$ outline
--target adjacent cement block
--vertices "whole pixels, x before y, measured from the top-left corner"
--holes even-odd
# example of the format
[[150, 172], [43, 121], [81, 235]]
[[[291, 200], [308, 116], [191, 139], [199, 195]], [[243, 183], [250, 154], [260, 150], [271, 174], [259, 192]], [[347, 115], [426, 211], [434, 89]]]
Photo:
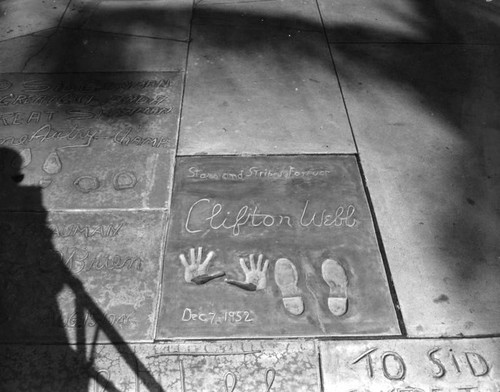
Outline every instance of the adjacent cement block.
[[323, 31], [319, 12], [316, 1], [310, 0], [284, 0], [248, 2], [249, 1], [227, 0], [203, 0], [195, 2], [194, 16], [193, 23], [216, 26], [219, 25], [240, 26], [244, 25], [265, 31], [269, 33], [273, 30], [280, 29], [299, 29], [309, 31]]
[[188, 44], [186, 42], [117, 34], [60, 28], [56, 33], [50, 36], [45, 46], [27, 62], [24, 71], [29, 72], [123, 72], [132, 71], [149, 72], [178, 71], [183, 70], [186, 62]]
[[179, 155], [216, 154], [352, 153], [355, 149], [331, 58], [322, 33], [297, 30], [259, 29], [246, 25], [232, 26], [194, 25], [190, 53], [179, 145]]
[[500, 374], [497, 366], [500, 361], [500, 339], [496, 339], [430, 340], [396, 340], [344, 342], [320, 342], [320, 348], [325, 392], [378, 391], [445, 392], [496, 392], [500, 386]]
[[500, 329], [500, 218], [498, 214], [500, 195], [500, 137], [498, 131], [500, 126], [499, 97], [500, 75], [497, 71], [500, 55], [498, 48], [491, 46], [410, 45], [332, 45], [364, 170], [408, 333], [418, 337], [467, 336], [498, 334]]
[[319, 0], [318, 4], [322, 15], [329, 41], [337, 43], [360, 43], [364, 42], [381, 43], [464, 43], [499, 44], [499, 37], [498, 15], [500, 7], [497, 3], [488, 1], [478, 2], [462, 2], [458, 3], [452, 0], [444, 0], [437, 2], [428, 2], [424, 3], [407, 0], [392, 1], [388, 0], [362, 0], [358, 1], [340, 0]]
[[[177, 73], [103, 73], [95, 74], [1, 74], [0, 95], [1, 107], [0, 166], [2, 173], [2, 186], [0, 190], [1, 210], [85, 209], [108, 208], [164, 208], [168, 205], [171, 171], [176, 144], [182, 77]], [[13, 178], [19, 175], [25, 175], [20, 183]]]
[[394, 335], [400, 333], [375, 235], [373, 224], [355, 156], [288, 156], [262, 158], [218, 157], [179, 158], [177, 162], [171, 221], [166, 251], [162, 300], [157, 337], [161, 339], [237, 337]]
[[71, 2], [62, 22], [62, 26], [67, 27], [96, 31], [118, 33], [134, 36], [151, 37], [167, 39], [187, 40], [189, 35], [192, 5], [192, 0], [172, 0], [159, 2], [154, 0], [118, 1], [79, 0]]
[[[29, 0], [4, 0], [1, 5], [2, 21], [0, 28], [0, 41], [34, 33], [39, 31], [57, 27], [58, 24], [70, 0], [33, 1]], [[2, 50], [2, 58], [5, 54]]]
[[2, 54], [0, 58], [0, 72], [4, 73], [9, 72], [22, 72], [26, 64], [31, 58], [42, 50], [44, 45], [47, 41], [45, 37], [38, 35], [30, 35], [21, 37], [15, 38], [0, 42], [0, 50]]
[[0, 338], [1, 342], [90, 343], [97, 341], [129, 342], [152, 340], [158, 298], [164, 217], [162, 211], [108, 212], [94, 213], [89, 212], [25, 213], [0, 213], [0, 272], [0, 307], [2, 311], [2, 319], [0, 323]]
[[201, 391], [205, 392], [236, 391], [248, 392], [262, 390], [292, 392], [319, 392], [319, 362], [314, 342], [234, 342], [145, 345], [51, 346], [4, 346], [0, 354], [0, 365], [2, 369], [0, 376], [0, 386], [5, 392], [44, 391], [74, 391], [117, 390], [125, 392], [156, 391]]

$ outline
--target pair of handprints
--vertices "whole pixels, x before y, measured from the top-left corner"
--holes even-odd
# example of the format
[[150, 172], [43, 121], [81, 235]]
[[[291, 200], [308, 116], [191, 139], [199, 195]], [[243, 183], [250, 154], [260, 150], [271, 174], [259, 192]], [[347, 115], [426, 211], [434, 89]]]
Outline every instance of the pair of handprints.
[[[216, 254], [211, 250], [203, 260], [203, 250], [201, 246], [196, 249], [191, 247], [188, 258], [182, 253], [179, 257], [184, 269], [184, 278], [186, 282], [201, 285], [218, 278], [226, 276], [225, 272], [220, 271], [210, 274], [207, 273], [210, 262]], [[256, 262], [254, 254], [250, 254], [248, 258], [248, 266], [245, 258], [240, 257], [239, 260], [240, 265], [245, 275], [245, 280], [241, 281], [230, 279], [225, 280], [226, 283], [231, 284], [248, 291], [264, 290], [267, 285], [267, 272], [269, 264], [269, 260], [265, 260], [262, 254], [258, 255]]]

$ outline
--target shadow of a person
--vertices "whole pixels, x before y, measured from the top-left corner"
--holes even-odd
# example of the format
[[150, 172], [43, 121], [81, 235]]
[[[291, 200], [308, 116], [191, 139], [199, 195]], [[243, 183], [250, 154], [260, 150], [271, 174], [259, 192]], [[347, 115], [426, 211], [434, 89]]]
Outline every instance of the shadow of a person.
[[[70, 348], [56, 296], [63, 290], [66, 272], [63, 262], [53, 248], [52, 241], [52, 232], [47, 225], [47, 212], [43, 210], [41, 188], [34, 186], [22, 186], [23, 176], [21, 170], [23, 162], [21, 156], [13, 150], [0, 147], [0, 206], [13, 206], [14, 212], [2, 212], [0, 222], [0, 339], [2, 343], [19, 343], [56, 342], [60, 344], [57, 349], [64, 359], [61, 363], [69, 365], [66, 370], [52, 365], [42, 370], [46, 384], [58, 383], [62, 377], [72, 375], [70, 387], [74, 390], [86, 390], [88, 382], [85, 372], [76, 370], [83, 365], [77, 361], [77, 352]], [[5, 369], [14, 369], [5, 362], [9, 359], [2, 356], [0, 366]], [[14, 382], [17, 374], [12, 374], [10, 382]], [[38, 210], [43, 212], [18, 212]]]
[[[88, 391], [91, 379], [95, 379], [105, 390], [118, 390], [93, 367], [94, 348], [88, 359], [83, 319], [87, 296], [81, 282], [69, 271], [60, 255], [53, 246], [52, 239], [53, 234], [48, 225], [47, 218], [48, 213], [43, 209], [41, 187], [21, 185], [24, 177], [22, 173], [23, 159], [16, 151], [0, 146], [0, 206], [10, 206], [9, 211], [0, 212], [0, 343], [5, 344], [13, 343], [17, 346], [4, 346], [0, 355], [0, 368], [3, 369], [0, 384], [0, 390], [81, 391]], [[75, 297], [77, 344], [72, 347], [67, 336], [63, 316], [58, 304], [58, 297], [67, 285]], [[48, 343], [58, 343], [51, 346], [32, 346], [37, 348], [37, 354], [20, 360], [14, 353], [28, 343]], [[26, 375], [26, 367], [30, 373]]]

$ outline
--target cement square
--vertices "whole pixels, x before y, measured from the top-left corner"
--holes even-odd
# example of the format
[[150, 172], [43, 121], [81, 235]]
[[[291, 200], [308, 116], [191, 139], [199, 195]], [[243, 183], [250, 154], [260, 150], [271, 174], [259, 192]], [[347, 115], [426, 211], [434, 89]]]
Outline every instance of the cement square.
[[355, 148], [331, 58], [322, 33], [271, 29], [256, 30], [253, 26], [224, 26], [194, 25], [189, 60], [178, 153], [182, 155], [217, 154], [353, 153]]
[[[190, 343], [145, 345], [135, 346], [137, 356], [154, 377], [157, 382], [167, 390], [215, 392], [230, 390], [250, 392], [255, 391], [320, 392], [318, 354], [315, 343], [311, 341], [281, 341], [277, 342], [265, 341], [220, 341], [212, 343]], [[140, 386], [152, 388], [145, 382], [139, 382]]]
[[44, 37], [36, 35], [31, 35], [15, 38], [0, 42], [0, 50], [2, 54], [0, 57], [0, 73], [15, 72], [22, 72], [26, 65], [26, 64], [31, 58], [42, 50], [46, 41]]
[[358, 1], [340, 0], [318, 0], [329, 41], [339, 43], [345, 42], [358, 43], [364, 42], [381, 43], [458, 43], [499, 44], [499, 31], [498, 16], [500, 9], [498, 3], [487, 1], [480, 2], [470, 1], [457, 2], [452, 0], [442, 0], [438, 2], [419, 2], [411, 0], [362, 0]]
[[476, 45], [336, 45], [332, 47], [370, 193], [386, 250], [388, 261], [408, 334], [415, 337], [470, 336], [498, 334], [500, 330], [500, 217], [498, 213], [500, 196], [500, 113], [497, 109], [500, 104], [500, 75], [497, 71], [500, 58], [499, 47]]
[[355, 156], [279, 156], [272, 157], [184, 157], [177, 160], [170, 224], [164, 266], [163, 289], [157, 333], [157, 339], [238, 337], [395, 335], [400, 333], [372, 220]]
[[24, 71], [29, 72], [118, 72], [129, 71], [152, 72], [175, 71], [184, 70], [186, 60], [188, 43], [181, 41], [123, 35], [117, 34], [60, 28], [48, 38], [46, 45], [27, 62]]
[[139, 389], [130, 389], [134, 384], [136, 377], [134, 372], [137, 367], [136, 358], [131, 347], [127, 345], [27, 345], [3, 345], [0, 354], [0, 364], [3, 369], [0, 375], [0, 390], [7, 392], [22, 392], [35, 391], [39, 392], [66, 391], [82, 392], [111, 390], [118, 391], [135, 391]]
[[307, 31], [323, 31], [319, 12], [316, 1], [312, 0], [244, 1], [231, 1], [221, 2], [217, 0], [203, 1], [195, 5], [194, 12], [193, 24], [218, 25], [222, 25], [239, 26], [243, 25], [252, 26], [259, 28], [268, 32], [272, 29], [290, 28], [299, 29]]
[[463, 339], [457, 340], [449, 339], [353, 341], [320, 342], [321, 363], [325, 392], [376, 391], [395, 391], [430, 392], [435, 391], [458, 392], [470, 392], [475, 391], [496, 392], [500, 385], [500, 373], [496, 365], [500, 360], [500, 338], [485, 338], [483, 339]]
[[71, 2], [62, 22], [63, 27], [75, 28], [96, 31], [117, 33], [138, 36], [180, 40], [187, 40], [189, 35], [192, 5], [192, 0], [170, 0], [166, 1], [144, 0], [137, 0], [133, 1], [127, 0], [100, 1], [92, 0], [79, 0]]
[[2, 316], [0, 327], [0, 342], [5, 343], [94, 343], [98, 341], [127, 342], [152, 340], [157, 306], [165, 219], [163, 211], [99, 211], [101, 212], [0, 213], [0, 242], [2, 252], [0, 256], [0, 285]]
[[[182, 77], [177, 73], [89, 73], [85, 74], [3, 74], [1, 86], [1, 131], [0, 135], [2, 186], [0, 190], [1, 210], [85, 209], [110, 208], [165, 208], [168, 204], [171, 170], [176, 146]], [[14, 177], [23, 175], [22, 183], [15, 183]]]
[[3, 346], [0, 352], [0, 365], [3, 369], [0, 375], [0, 386], [4, 392], [37, 391], [98, 391], [102, 390], [137, 391], [195, 391], [212, 392], [228, 390], [234, 385], [238, 391], [278, 390], [285, 392], [320, 392], [318, 354], [314, 342], [247, 342], [233, 341], [213, 343], [158, 344], [53, 346]]
[[[29, 0], [3, 0], [1, 3], [2, 22], [0, 26], [0, 41], [34, 33], [39, 31], [57, 27], [62, 16], [70, 0], [33, 1]], [[6, 56], [2, 51], [2, 57]]]

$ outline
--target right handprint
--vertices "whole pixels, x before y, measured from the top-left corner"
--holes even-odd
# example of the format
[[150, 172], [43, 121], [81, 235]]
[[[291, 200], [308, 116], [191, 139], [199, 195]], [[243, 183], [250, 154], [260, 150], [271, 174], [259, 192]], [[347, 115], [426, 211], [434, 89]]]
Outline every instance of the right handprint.
[[263, 254], [258, 255], [257, 264], [255, 263], [254, 254], [249, 254], [249, 262], [250, 268], [248, 268], [246, 262], [244, 258], [240, 258], [240, 264], [245, 274], [245, 280], [244, 282], [233, 280], [226, 280], [227, 283], [234, 285], [248, 291], [252, 291], [261, 290], [265, 289], [267, 285], [267, 272], [269, 264], [269, 260], [266, 259], [263, 264]]

